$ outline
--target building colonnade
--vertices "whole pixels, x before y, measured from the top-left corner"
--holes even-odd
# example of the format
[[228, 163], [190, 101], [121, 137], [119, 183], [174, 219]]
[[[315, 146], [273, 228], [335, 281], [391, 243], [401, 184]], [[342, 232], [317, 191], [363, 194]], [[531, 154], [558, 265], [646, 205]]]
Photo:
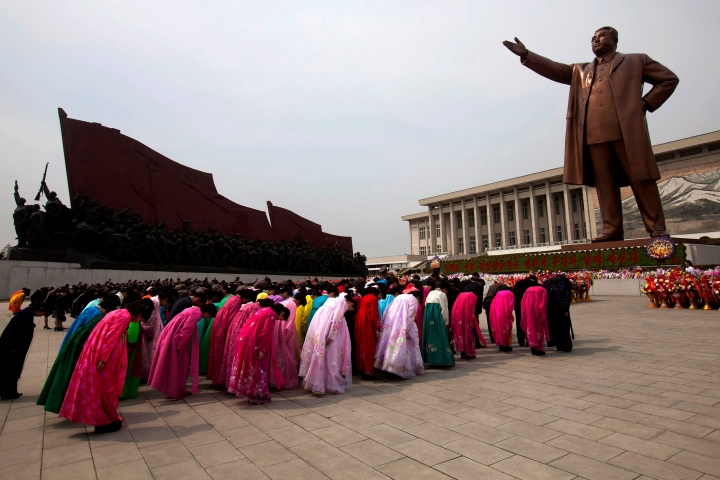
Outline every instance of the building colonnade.
[[483, 192], [457, 192], [457, 196], [450, 194], [419, 201], [428, 207], [427, 212], [404, 216], [410, 227], [411, 253], [417, 255], [433, 255], [439, 253], [454, 255], [480, 254], [486, 251], [540, 247], [565, 243], [584, 242], [596, 235], [592, 189], [588, 187], [564, 184], [560, 178], [544, 178], [541, 182], [534, 181], [526, 184], [502, 185], [495, 189], [493, 184], [482, 187]]

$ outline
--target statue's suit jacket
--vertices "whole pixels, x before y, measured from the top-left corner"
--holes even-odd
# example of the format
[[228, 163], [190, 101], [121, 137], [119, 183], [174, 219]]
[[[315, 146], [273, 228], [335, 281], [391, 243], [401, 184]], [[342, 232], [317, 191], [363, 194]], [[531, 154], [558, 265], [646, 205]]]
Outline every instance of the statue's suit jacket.
[[[650, 111], [657, 109], [670, 97], [679, 82], [678, 77], [670, 70], [644, 54], [624, 54], [617, 52], [611, 64], [610, 83], [630, 166], [629, 178], [619, 179], [621, 187], [629, 185], [628, 180], [660, 179], [660, 174], [652, 150], [646, 121], [643, 111], [643, 99], [647, 102]], [[570, 85], [569, 99], [566, 120], [566, 131], [564, 173], [563, 182], [570, 184], [595, 186], [594, 174], [584, 139], [587, 102], [595, 74], [596, 62], [569, 64], [558, 63], [529, 51], [524, 65], [539, 74], [553, 81]], [[654, 86], [643, 98], [642, 93], [644, 82]]]

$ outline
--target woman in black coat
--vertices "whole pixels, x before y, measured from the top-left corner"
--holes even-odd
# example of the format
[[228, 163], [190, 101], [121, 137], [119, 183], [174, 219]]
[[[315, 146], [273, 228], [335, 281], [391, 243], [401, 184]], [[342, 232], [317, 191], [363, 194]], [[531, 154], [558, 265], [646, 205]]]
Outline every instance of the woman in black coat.
[[26, 356], [32, 342], [35, 326], [34, 317], [46, 316], [48, 313], [43, 305], [33, 305], [22, 310], [12, 318], [0, 336], [0, 399], [5, 400], [19, 398], [22, 394], [17, 392], [17, 384], [22, 372]]
[[563, 275], [558, 275], [547, 280], [542, 284], [548, 293], [547, 312], [550, 337], [548, 341], [548, 347], [555, 346], [558, 351], [569, 352], [572, 350], [572, 342], [574, 335], [572, 331], [572, 327], [570, 314], [571, 292], [571, 282]]

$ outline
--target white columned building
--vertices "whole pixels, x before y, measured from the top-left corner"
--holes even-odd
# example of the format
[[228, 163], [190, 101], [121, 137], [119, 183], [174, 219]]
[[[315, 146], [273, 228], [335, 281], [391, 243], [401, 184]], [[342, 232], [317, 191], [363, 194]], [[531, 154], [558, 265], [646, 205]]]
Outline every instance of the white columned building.
[[420, 205], [427, 208], [426, 212], [403, 216], [403, 220], [409, 223], [411, 235], [411, 254], [430, 256], [440, 252], [451, 255], [473, 255], [485, 252], [491, 254], [510, 251], [547, 250], [566, 243], [587, 241], [589, 232], [581, 226], [596, 223], [589, 216], [596, 208], [586, 188], [581, 186], [565, 185], [562, 181], [562, 168], [555, 169], [420, 200]]
[[[567, 185], [562, 182], [563, 168], [557, 168], [532, 174], [422, 199], [418, 203], [428, 211], [401, 217], [409, 224], [411, 255], [433, 255], [440, 253], [454, 256], [556, 250], [565, 243], [584, 243], [597, 236], [602, 227], [595, 189], [587, 186]], [[667, 228], [670, 234], [699, 238], [704, 235], [720, 239], [720, 130], [653, 146], [653, 152], [662, 177], [658, 184], [665, 211]], [[647, 235], [628, 186], [620, 190], [624, 206], [625, 238], [643, 238]]]

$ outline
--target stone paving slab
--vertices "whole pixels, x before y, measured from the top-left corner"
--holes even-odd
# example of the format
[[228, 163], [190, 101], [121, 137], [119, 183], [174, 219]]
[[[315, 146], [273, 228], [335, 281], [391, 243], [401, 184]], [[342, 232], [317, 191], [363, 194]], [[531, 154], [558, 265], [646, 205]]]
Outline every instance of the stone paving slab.
[[[647, 299], [631, 297], [596, 297], [594, 302], [573, 304], [572, 313], [577, 340], [572, 354], [549, 351], [545, 357], [532, 357], [526, 347], [504, 355], [496, 350], [480, 351], [475, 361], [457, 360], [456, 368], [428, 369], [427, 375], [406, 381], [388, 375], [370, 382], [356, 378], [353, 388], [345, 395], [316, 396], [301, 390], [274, 392], [272, 404], [254, 407], [201, 382], [201, 394], [173, 402], [144, 385], [138, 398], [119, 403], [126, 423], [118, 433], [95, 435], [92, 427], [73, 424], [34, 405], [63, 337], [61, 333], [37, 329], [19, 388], [25, 395], [18, 400], [0, 402], [0, 479], [77, 479], [210, 478], [269, 479], [447, 479], [570, 479], [579, 478], [596, 479], [709, 479], [720, 474], [720, 312], [647, 308]], [[0, 328], [4, 328], [10, 316], [6, 303], [0, 305]]]

